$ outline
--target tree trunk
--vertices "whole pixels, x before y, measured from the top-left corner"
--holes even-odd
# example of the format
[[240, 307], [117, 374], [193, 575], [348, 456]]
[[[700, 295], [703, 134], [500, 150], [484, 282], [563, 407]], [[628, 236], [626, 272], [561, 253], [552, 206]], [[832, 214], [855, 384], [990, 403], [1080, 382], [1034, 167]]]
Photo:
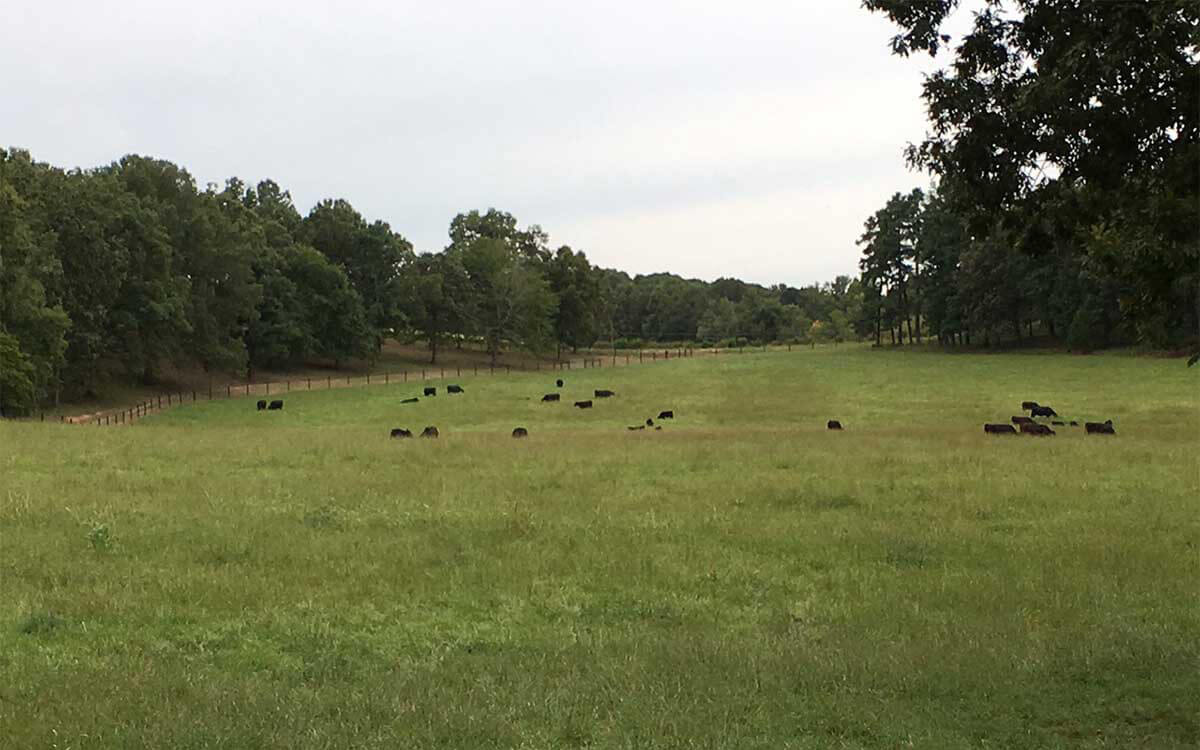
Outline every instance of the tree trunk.
[[431, 335], [430, 338], [429, 343], [431, 351], [431, 357], [430, 364], [436, 364], [438, 349], [438, 337], [435, 335]]

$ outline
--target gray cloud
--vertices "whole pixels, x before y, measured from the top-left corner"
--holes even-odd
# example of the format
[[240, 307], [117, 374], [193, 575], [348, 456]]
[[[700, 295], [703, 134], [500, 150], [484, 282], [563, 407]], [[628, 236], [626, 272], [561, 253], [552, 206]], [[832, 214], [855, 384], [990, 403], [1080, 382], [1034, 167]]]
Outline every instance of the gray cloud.
[[68, 166], [97, 166], [132, 151], [171, 159], [188, 167], [202, 184], [235, 175], [252, 182], [270, 176], [289, 189], [303, 211], [323, 197], [346, 197], [368, 217], [385, 219], [423, 250], [440, 249], [450, 217], [459, 211], [496, 206], [549, 230], [553, 241], [585, 250], [595, 263], [636, 272], [667, 270], [708, 279], [727, 274], [761, 282], [805, 283], [855, 271], [861, 222], [892, 193], [926, 181], [903, 168], [902, 148], [925, 133], [919, 81], [930, 63], [892, 58], [886, 46], [894, 28], [850, 2], [620, 2], [273, 3], [29, 3], [8, 11], [6, 43], [0, 50], [0, 142], [29, 148], [41, 159]]

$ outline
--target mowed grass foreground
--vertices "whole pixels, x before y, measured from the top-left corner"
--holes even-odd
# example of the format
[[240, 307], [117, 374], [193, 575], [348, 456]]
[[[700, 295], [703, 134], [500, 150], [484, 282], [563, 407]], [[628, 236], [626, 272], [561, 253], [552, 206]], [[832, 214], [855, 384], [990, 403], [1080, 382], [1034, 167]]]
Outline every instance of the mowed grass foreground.
[[[462, 379], [467, 394], [399, 405], [418, 385], [287, 394], [284, 412], [259, 414], [250, 400], [189, 405], [122, 429], [0, 423], [0, 745], [7, 748], [735, 747], [740, 748], [1119, 747], [1192, 748], [1200, 741], [1200, 378], [1177, 361], [1116, 356], [970, 355], [842, 349], [723, 357], [568, 373], [563, 404], [541, 405], [553, 375]], [[1115, 438], [1064, 428], [1054, 438], [984, 436], [983, 421], [1006, 421], [1026, 398], [1053, 405], [1067, 418], [1115, 420]], [[439, 426], [441, 440], [391, 441], [389, 428]], [[624, 429], [670, 407], [679, 417], [661, 432]], [[583, 413], [568, 403], [607, 387], [620, 394]], [[519, 424], [532, 432], [524, 442], [507, 436]], [[843, 434], [823, 429], [829, 417], [847, 425]]]

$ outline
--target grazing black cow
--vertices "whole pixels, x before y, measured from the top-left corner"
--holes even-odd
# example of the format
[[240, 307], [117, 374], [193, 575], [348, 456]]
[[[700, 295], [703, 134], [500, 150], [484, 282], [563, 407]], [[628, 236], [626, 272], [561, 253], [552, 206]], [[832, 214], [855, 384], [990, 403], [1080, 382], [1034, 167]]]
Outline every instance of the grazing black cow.
[[560, 401], [560, 394], [554, 393], [544, 395], [541, 400], [543, 402], [556, 402]]
[[1043, 424], [1033, 423], [1021, 423], [1020, 428], [1021, 434], [1029, 434], [1039, 436], [1047, 436], [1057, 434], [1048, 426]]
[[1028, 411], [1040, 405], [1035, 401], [1023, 401], [1021, 407], [1022, 409]]
[[258, 400], [257, 403], [257, 411], [267, 410], [267, 400]]
[[988, 434], [1009, 434], [1016, 435], [1017, 433], [1016, 429], [1011, 424], [994, 424], [990, 423], [984, 425], [984, 431]]
[[594, 398], [607, 398], [612, 397], [616, 395], [614, 391], [602, 389], [596, 389], [594, 392]]
[[1099, 434], [1116, 435], [1111, 420], [1108, 420], [1102, 423], [1086, 422], [1084, 426], [1087, 434]]
[[524, 438], [528, 437], [528, 432], [526, 428], [520, 427], [516, 427], [512, 432], [512, 438]]
[[593, 407], [593, 402], [590, 400], [586, 400], [584, 401], [578, 401], [574, 402], [574, 406], [581, 409], [588, 409]]
[[636, 426], [629, 426], [626, 428], [630, 431], [645, 430], [645, 425], [640, 425]]
[[843, 428], [839, 420], [829, 420], [827, 423], [827, 430], [842, 430]]
[[1059, 420], [1052, 420], [1051, 424], [1054, 426], [1065, 426], [1066, 422]]
[[423, 390], [423, 395], [429, 397], [436, 396], [436, 387], [425, 387]]
[[413, 436], [410, 430], [402, 428], [395, 428], [390, 431], [390, 438], [412, 438]]
[[645, 423], [645, 426], [654, 426], [654, 424], [653, 419], [648, 418]]
[[272, 400], [268, 406], [268, 410], [282, 410], [283, 406], [283, 400]]
[[419, 402], [419, 398], [415, 397], [410, 397], [412, 398], [404, 399], [400, 402], [403, 404], [411, 403], [415, 403]]
[[662, 419], [674, 419], [674, 414], [672, 410], [666, 410], [659, 413], [657, 418], [661, 420]]
[[1052, 407], [1036, 405], [1030, 410], [1032, 417], [1055, 417], [1059, 416]]
[[464, 393], [463, 388], [459, 385], [452, 384], [447, 386], [447, 393], [452, 394], [460, 394]]
[[1029, 424], [1033, 424], [1034, 422], [1033, 418], [1022, 416], [1014, 416], [1010, 419], [1014, 425]]
[[421, 437], [426, 438], [439, 438], [439, 433], [437, 426], [428, 426], [421, 432]]
[[556, 386], [560, 388], [564, 387], [564, 381], [561, 379], [557, 379], [556, 382]]

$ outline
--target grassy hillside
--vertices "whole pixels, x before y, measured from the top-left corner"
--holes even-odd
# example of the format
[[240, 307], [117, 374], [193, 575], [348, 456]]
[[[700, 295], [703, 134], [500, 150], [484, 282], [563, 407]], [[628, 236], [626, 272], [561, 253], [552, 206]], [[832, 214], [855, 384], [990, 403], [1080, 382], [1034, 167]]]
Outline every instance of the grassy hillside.
[[[258, 413], [244, 400], [188, 405], [122, 428], [0, 423], [0, 725], [10, 747], [864, 747], [1194, 747], [1200, 738], [1195, 696], [1200, 694], [1200, 410], [1197, 378], [1177, 361], [1115, 356], [953, 355], [840, 349], [711, 358], [567, 373], [562, 405], [537, 401], [554, 387], [548, 373], [460, 380], [468, 393], [400, 404], [418, 385], [288, 394], [284, 412]], [[981, 423], [1007, 420], [1026, 398], [1053, 405], [1068, 419], [1114, 419], [1117, 437], [1095, 437], [1065, 427], [1056, 438], [988, 438]], [[438, 425], [441, 440], [390, 441], [388, 428]], [[679, 416], [660, 432], [624, 429], [669, 407]], [[582, 413], [568, 404], [607, 387], [619, 396]], [[532, 433], [524, 442], [507, 436], [518, 424]], [[829, 417], [843, 421], [843, 434], [823, 429]]]

